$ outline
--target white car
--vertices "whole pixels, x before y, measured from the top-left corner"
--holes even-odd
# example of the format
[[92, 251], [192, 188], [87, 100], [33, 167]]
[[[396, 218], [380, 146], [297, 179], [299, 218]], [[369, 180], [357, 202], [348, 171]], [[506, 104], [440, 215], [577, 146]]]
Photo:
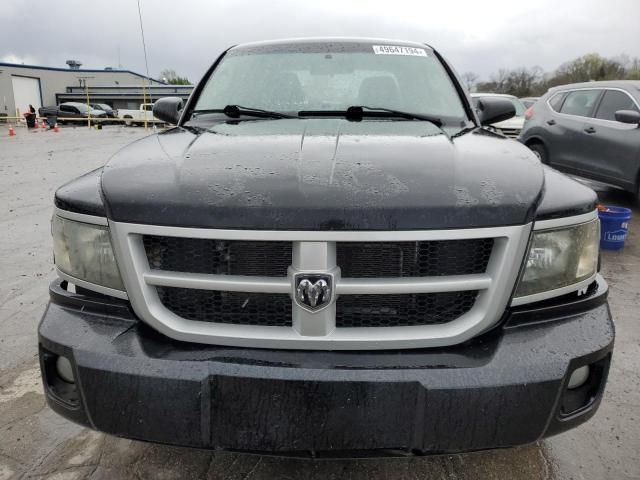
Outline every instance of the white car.
[[472, 93], [471, 95], [474, 106], [477, 106], [478, 99], [489, 97], [502, 97], [511, 101], [514, 105], [516, 111], [515, 116], [507, 120], [493, 124], [491, 126], [504, 135], [511, 138], [518, 138], [523, 128], [525, 119], [524, 114], [526, 109], [523, 103], [516, 97], [512, 95], [491, 93]]

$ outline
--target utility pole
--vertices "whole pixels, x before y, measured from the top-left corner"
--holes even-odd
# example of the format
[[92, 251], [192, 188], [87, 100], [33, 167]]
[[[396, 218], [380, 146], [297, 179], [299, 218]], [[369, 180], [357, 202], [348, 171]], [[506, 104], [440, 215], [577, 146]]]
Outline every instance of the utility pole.
[[92, 79], [96, 77], [90, 76], [84, 77], [77, 77], [80, 82], [81, 86], [84, 86], [86, 100], [87, 110], [88, 108], [87, 115], [87, 124], [90, 129], [91, 127], [91, 114], [90, 99], [88, 87], [88, 79]]
[[[146, 46], [143, 27], [142, 17], [141, 13], [140, 0], [137, 0], [138, 9], [140, 26], [141, 35], [145, 62], [147, 82], [150, 89], [150, 81], [147, 55]], [[145, 131], [147, 128], [147, 116], [145, 108], [143, 105], [144, 119], [144, 123]], [[143, 87], [143, 96], [146, 103], [146, 94]]]

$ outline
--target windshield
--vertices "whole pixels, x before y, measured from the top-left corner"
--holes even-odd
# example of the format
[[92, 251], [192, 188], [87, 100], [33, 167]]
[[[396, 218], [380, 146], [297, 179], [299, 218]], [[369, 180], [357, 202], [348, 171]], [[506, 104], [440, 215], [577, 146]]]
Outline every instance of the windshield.
[[397, 110], [441, 118], [446, 123], [460, 123], [467, 120], [462, 103], [446, 71], [430, 49], [408, 47], [395, 54], [376, 53], [376, 47], [372, 45], [319, 44], [306, 49], [299, 46], [295, 49], [248, 49], [231, 50], [223, 59], [205, 85], [195, 106], [195, 110], [223, 109], [227, 104], [292, 114], [302, 111], [344, 110], [351, 106], [364, 106]]

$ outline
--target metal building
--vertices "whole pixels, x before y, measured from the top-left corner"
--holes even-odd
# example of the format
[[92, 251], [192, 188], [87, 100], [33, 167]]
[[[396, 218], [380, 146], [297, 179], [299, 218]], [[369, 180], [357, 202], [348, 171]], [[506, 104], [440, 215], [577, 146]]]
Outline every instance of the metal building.
[[56, 105], [65, 101], [78, 101], [85, 102], [88, 92], [91, 103], [106, 103], [115, 108], [137, 108], [145, 97], [149, 103], [161, 96], [180, 96], [187, 99], [193, 86], [179, 86], [167, 85], [160, 81], [129, 70], [105, 69], [81, 69], [78, 61], [68, 61], [69, 68], [61, 68], [5, 63], [0, 63], [0, 117], [7, 117], [19, 116], [25, 112], [30, 104], [37, 109], [42, 106]]
[[67, 86], [65, 92], [56, 94], [56, 103], [59, 104], [65, 102], [78, 102], [85, 103], [88, 95], [92, 103], [105, 103], [116, 109], [137, 109], [141, 103], [153, 103], [155, 100], [164, 96], [176, 96], [182, 98], [186, 101], [193, 88], [193, 85], [157, 85], [145, 86], [145, 91], [142, 90], [142, 85], [132, 85], [96, 86], [89, 85], [87, 89], [80, 86]]

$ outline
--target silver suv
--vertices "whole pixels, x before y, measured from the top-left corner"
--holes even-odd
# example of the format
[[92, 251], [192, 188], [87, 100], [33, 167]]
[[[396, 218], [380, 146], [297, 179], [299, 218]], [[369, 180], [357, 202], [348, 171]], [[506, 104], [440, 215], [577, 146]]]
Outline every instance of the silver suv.
[[521, 139], [542, 161], [562, 171], [616, 186], [640, 196], [640, 81], [602, 81], [568, 85], [552, 88], [525, 113], [525, 123]]

